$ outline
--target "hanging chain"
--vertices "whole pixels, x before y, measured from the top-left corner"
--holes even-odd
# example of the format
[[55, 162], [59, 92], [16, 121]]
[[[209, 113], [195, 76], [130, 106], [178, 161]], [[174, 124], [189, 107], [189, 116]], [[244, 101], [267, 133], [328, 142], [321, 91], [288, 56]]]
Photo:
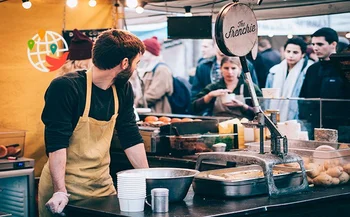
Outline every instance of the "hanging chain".
[[166, 9], [166, 15], [168, 15], [168, 9], [167, 0], [164, 0], [165, 5]]
[[215, 0], [213, 0], [211, 11], [211, 15], [213, 15], [214, 11]]
[[63, 31], [65, 31], [66, 23], [66, 3], [64, 3], [63, 14]]
[[118, 7], [116, 6], [117, 2], [118, 1], [114, 0], [112, 2], [112, 9], [111, 13], [112, 19], [112, 28], [115, 29], [118, 27], [118, 23], [117, 19], [118, 13], [117, 15], [118, 11]]

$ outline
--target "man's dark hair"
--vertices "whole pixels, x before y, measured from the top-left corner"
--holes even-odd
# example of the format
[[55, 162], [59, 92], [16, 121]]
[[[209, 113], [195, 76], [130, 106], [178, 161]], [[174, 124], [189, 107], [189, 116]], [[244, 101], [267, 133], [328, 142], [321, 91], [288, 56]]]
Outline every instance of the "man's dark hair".
[[288, 39], [284, 46], [284, 49], [286, 49], [287, 45], [290, 44], [298, 45], [300, 47], [302, 54], [306, 53], [307, 45], [301, 38], [291, 38], [293, 39]]
[[334, 42], [337, 42], [338, 44], [338, 40], [339, 40], [337, 32], [333, 29], [331, 28], [325, 27], [316, 31], [311, 37], [325, 37], [325, 40], [330, 44]]
[[119, 30], [113, 29], [111, 30], [107, 30], [101, 33], [98, 37], [93, 47], [92, 52], [92, 59], [93, 63], [96, 67], [100, 69], [105, 70], [111, 69], [119, 65], [124, 58], [128, 58], [129, 62], [129, 65], [131, 65], [136, 56], [145, 52], [145, 47], [142, 41], [134, 35], [124, 30]]
[[258, 46], [264, 48], [269, 46], [270, 45], [271, 47], [271, 39], [267, 37], [259, 37], [258, 40]]

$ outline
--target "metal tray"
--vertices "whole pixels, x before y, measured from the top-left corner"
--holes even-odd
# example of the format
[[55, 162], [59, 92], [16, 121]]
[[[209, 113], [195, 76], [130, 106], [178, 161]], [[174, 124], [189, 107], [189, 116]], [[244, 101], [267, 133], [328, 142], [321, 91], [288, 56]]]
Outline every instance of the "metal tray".
[[[256, 171], [262, 171], [261, 167], [257, 165], [252, 165], [248, 166], [244, 166], [232, 168], [213, 170], [201, 172], [194, 177], [193, 184], [193, 189], [196, 194], [207, 196], [230, 198], [234, 198], [251, 196], [264, 194], [268, 194], [268, 190], [265, 179], [264, 177], [258, 178], [249, 178], [238, 180], [221, 180], [218, 178], [212, 178], [215, 176], [219, 176], [223, 174], [239, 172]], [[278, 166], [275, 166], [274, 169], [284, 171], [286, 173], [274, 175], [275, 184], [279, 188], [286, 188], [292, 186], [296, 186], [301, 185], [303, 179], [301, 171], [297, 169]]]

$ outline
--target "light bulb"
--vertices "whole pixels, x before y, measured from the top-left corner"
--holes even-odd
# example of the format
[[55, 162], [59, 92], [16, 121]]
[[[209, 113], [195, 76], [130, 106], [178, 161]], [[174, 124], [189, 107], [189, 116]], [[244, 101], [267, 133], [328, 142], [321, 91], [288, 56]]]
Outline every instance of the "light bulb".
[[90, 0], [88, 4], [89, 4], [90, 7], [95, 7], [97, 3], [96, 0]]
[[67, 0], [66, 3], [68, 7], [73, 8], [77, 6], [78, 2], [77, 0]]
[[126, 5], [130, 8], [136, 8], [138, 4], [138, 1], [136, 0], [126, 0]]
[[144, 12], [144, 8], [140, 6], [139, 6], [137, 7], [136, 8], [136, 13], [140, 14]]
[[184, 16], [189, 17], [191, 17], [192, 16], [191, 9], [193, 7], [189, 6], [185, 6], [184, 9], [185, 9], [185, 13]]
[[31, 8], [32, 4], [30, 1], [27, 1], [22, 3], [23, 8], [27, 9]]

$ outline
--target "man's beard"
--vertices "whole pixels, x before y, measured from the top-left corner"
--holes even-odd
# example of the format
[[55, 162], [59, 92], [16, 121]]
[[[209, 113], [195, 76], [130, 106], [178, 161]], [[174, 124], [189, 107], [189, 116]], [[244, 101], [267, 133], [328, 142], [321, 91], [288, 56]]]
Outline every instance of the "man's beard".
[[132, 76], [133, 72], [131, 70], [131, 66], [129, 65], [126, 69], [118, 73], [114, 79], [115, 83], [119, 84], [123, 84], [127, 83], [131, 76]]

